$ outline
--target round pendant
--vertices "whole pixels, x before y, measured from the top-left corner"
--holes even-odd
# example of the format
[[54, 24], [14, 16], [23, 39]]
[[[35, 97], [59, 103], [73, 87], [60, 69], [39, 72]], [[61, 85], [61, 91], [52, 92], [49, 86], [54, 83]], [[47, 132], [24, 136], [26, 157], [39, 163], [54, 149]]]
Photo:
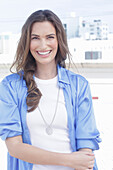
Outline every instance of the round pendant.
[[53, 131], [52, 127], [48, 126], [46, 129], [46, 133], [49, 135], [52, 135]]

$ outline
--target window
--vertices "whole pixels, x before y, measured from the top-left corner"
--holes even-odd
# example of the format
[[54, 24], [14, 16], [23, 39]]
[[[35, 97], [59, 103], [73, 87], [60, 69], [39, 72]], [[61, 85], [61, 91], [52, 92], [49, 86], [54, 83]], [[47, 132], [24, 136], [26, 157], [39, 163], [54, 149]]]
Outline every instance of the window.
[[87, 26], [86, 25], [85, 21], [83, 21], [82, 24], [83, 27]]
[[89, 51], [85, 52], [85, 59], [88, 60], [93, 60], [102, 59], [102, 52], [100, 51]]
[[67, 34], [67, 24], [63, 24], [66, 34]]
[[9, 35], [5, 35], [4, 38], [5, 40], [9, 40]]

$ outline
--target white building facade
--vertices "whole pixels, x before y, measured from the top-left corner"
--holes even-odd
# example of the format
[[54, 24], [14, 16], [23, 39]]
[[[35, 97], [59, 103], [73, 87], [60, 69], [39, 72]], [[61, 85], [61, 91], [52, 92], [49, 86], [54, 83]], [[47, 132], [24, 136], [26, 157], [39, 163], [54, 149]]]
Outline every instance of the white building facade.
[[0, 36], [0, 64], [8, 64], [13, 62], [16, 51], [17, 46], [20, 35], [21, 34], [13, 34], [9, 32], [3, 32], [5, 33], [1, 33]]
[[72, 58], [75, 63], [113, 63], [113, 40], [92, 40], [88, 41], [80, 38], [76, 38], [68, 40], [68, 43], [70, 51], [72, 55]]
[[88, 21], [82, 17], [78, 17], [77, 20], [78, 22], [77, 23], [78, 35], [76, 36], [84, 38], [86, 40], [107, 40], [109, 35], [109, 28], [107, 24], [102, 22], [100, 19], [95, 19], [91, 21]]

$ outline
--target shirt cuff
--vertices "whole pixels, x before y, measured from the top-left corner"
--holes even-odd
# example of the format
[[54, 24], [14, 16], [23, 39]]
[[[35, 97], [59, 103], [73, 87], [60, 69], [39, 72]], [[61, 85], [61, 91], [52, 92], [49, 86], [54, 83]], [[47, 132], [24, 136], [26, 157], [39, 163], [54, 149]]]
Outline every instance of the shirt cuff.
[[99, 148], [98, 142], [101, 142], [99, 140], [93, 139], [77, 139], [77, 150], [84, 148], [88, 148], [94, 150], [98, 150]]

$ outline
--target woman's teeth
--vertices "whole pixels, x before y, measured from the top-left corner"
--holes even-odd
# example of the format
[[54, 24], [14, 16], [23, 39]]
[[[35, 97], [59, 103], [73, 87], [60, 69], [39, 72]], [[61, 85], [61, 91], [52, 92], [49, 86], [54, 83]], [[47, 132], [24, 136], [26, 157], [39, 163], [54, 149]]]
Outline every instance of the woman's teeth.
[[43, 52], [39, 52], [39, 51], [37, 52], [41, 55], [46, 55], [50, 53], [52, 51]]

